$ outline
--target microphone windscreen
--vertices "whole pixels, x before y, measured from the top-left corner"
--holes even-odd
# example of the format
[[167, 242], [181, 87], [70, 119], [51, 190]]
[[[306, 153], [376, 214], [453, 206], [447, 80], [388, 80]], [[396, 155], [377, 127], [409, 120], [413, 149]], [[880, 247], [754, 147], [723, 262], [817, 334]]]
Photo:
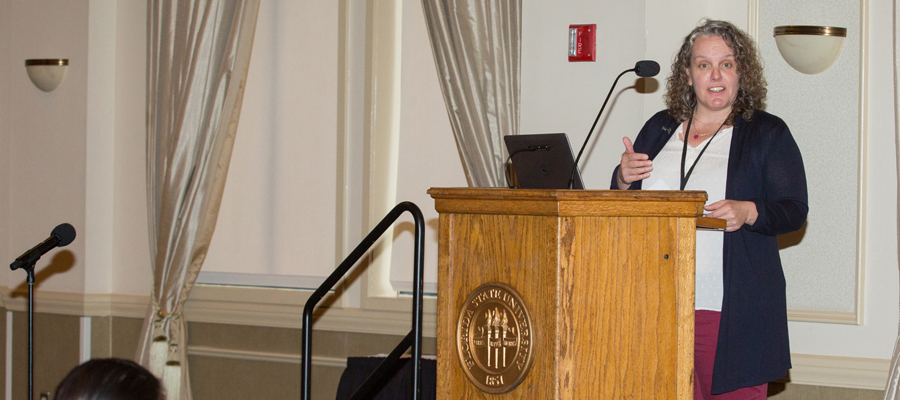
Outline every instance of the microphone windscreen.
[[76, 236], [76, 232], [74, 228], [71, 224], [67, 223], [63, 223], [54, 228], [52, 232], [51, 231], [51, 236], [55, 236], [59, 238], [59, 242], [58, 247], [63, 247], [68, 245], [74, 240]]
[[637, 62], [635, 66], [635, 72], [638, 76], [643, 77], [651, 77], [655, 76], [659, 73], [660, 67], [658, 63], [654, 61], [650, 60], [643, 60]]

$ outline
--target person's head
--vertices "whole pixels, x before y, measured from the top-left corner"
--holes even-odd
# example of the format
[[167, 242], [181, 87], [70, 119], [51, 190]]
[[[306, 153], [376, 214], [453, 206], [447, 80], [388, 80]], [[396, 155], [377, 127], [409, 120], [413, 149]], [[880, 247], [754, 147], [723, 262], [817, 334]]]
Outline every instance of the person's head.
[[755, 44], [749, 36], [729, 22], [713, 20], [703, 20], [685, 39], [673, 62], [671, 73], [668, 78], [665, 100], [670, 113], [677, 121], [687, 120], [693, 113], [695, 107], [708, 111], [730, 110], [727, 120], [729, 124], [737, 114], [746, 120], [752, 119], [753, 111], [765, 109], [766, 83]]
[[134, 362], [122, 359], [109, 358], [111, 359], [94, 359], [86, 362], [73, 369], [57, 386], [54, 397], [55, 400], [165, 400], [165, 396], [159, 380], [147, 370]]

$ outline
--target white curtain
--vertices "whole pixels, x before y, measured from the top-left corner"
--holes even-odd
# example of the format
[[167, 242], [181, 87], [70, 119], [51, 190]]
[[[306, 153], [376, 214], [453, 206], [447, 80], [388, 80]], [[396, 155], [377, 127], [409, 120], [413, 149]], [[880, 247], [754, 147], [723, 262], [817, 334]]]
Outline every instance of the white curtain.
[[[893, 43], [894, 51], [893, 57], [894, 63], [893, 68], [894, 80], [895, 132], [895, 139], [897, 146], [896, 152], [898, 160], [898, 176], [900, 176], [900, 29], [898, 29], [898, 22], [900, 18], [897, 2], [895, 0], [894, 5], [893, 31], [894, 37]], [[895, 400], [900, 399], [900, 377], [900, 336], [899, 334], [895, 345], [891, 363], [890, 372], [886, 387], [884, 399], [888, 399]], [[900, 201], [898, 201], [898, 213], [900, 213]], [[898, 219], [898, 230], [900, 230], [900, 219]], [[900, 198], [900, 192], [897, 197]]]
[[520, 93], [521, 0], [422, 0], [427, 25], [444, 98], [469, 185], [473, 187], [505, 187], [505, 150], [503, 135], [518, 134]]
[[191, 399], [186, 352], [186, 324], [182, 311], [204, 260], [215, 226], [236, 132], [260, 0], [150, 0], [148, 5], [147, 146], [147, 186], [151, 260], [154, 278], [150, 307], [142, 333], [137, 360], [162, 379], [170, 400]]

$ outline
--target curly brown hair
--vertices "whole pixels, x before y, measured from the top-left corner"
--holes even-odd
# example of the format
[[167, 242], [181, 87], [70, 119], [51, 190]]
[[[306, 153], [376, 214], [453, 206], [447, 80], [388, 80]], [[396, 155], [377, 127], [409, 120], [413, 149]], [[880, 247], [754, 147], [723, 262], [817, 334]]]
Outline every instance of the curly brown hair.
[[704, 19], [685, 39], [671, 66], [671, 73], [667, 79], [665, 99], [669, 114], [678, 121], [686, 121], [692, 114], [697, 101], [696, 96], [688, 81], [687, 71], [690, 66], [691, 54], [694, 42], [697, 38], [715, 36], [721, 37], [734, 53], [739, 79], [739, 90], [726, 123], [732, 124], [736, 115], [740, 115], [745, 120], [750, 120], [755, 110], [764, 110], [767, 90], [762, 67], [756, 46], [750, 36], [729, 22], [723, 21]]

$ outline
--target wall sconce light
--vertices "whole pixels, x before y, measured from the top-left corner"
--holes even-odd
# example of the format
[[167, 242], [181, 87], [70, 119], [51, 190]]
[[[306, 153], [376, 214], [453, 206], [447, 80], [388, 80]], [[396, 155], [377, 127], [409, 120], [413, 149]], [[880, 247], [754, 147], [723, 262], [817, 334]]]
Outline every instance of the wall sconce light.
[[841, 52], [846, 36], [846, 28], [823, 26], [808, 26], [790, 25], [788, 26], [778, 26], [774, 28], [774, 33], [776, 44], [780, 53], [787, 63], [799, 72], [807, 74], [816, 74], [827, 70], [837, 59]]
[[57, 88], [65, 76], [68, 63], [68, 59], [26, 59], [25, 66], [30, 79], [36, 87], [45, 92], [50, 92]]

